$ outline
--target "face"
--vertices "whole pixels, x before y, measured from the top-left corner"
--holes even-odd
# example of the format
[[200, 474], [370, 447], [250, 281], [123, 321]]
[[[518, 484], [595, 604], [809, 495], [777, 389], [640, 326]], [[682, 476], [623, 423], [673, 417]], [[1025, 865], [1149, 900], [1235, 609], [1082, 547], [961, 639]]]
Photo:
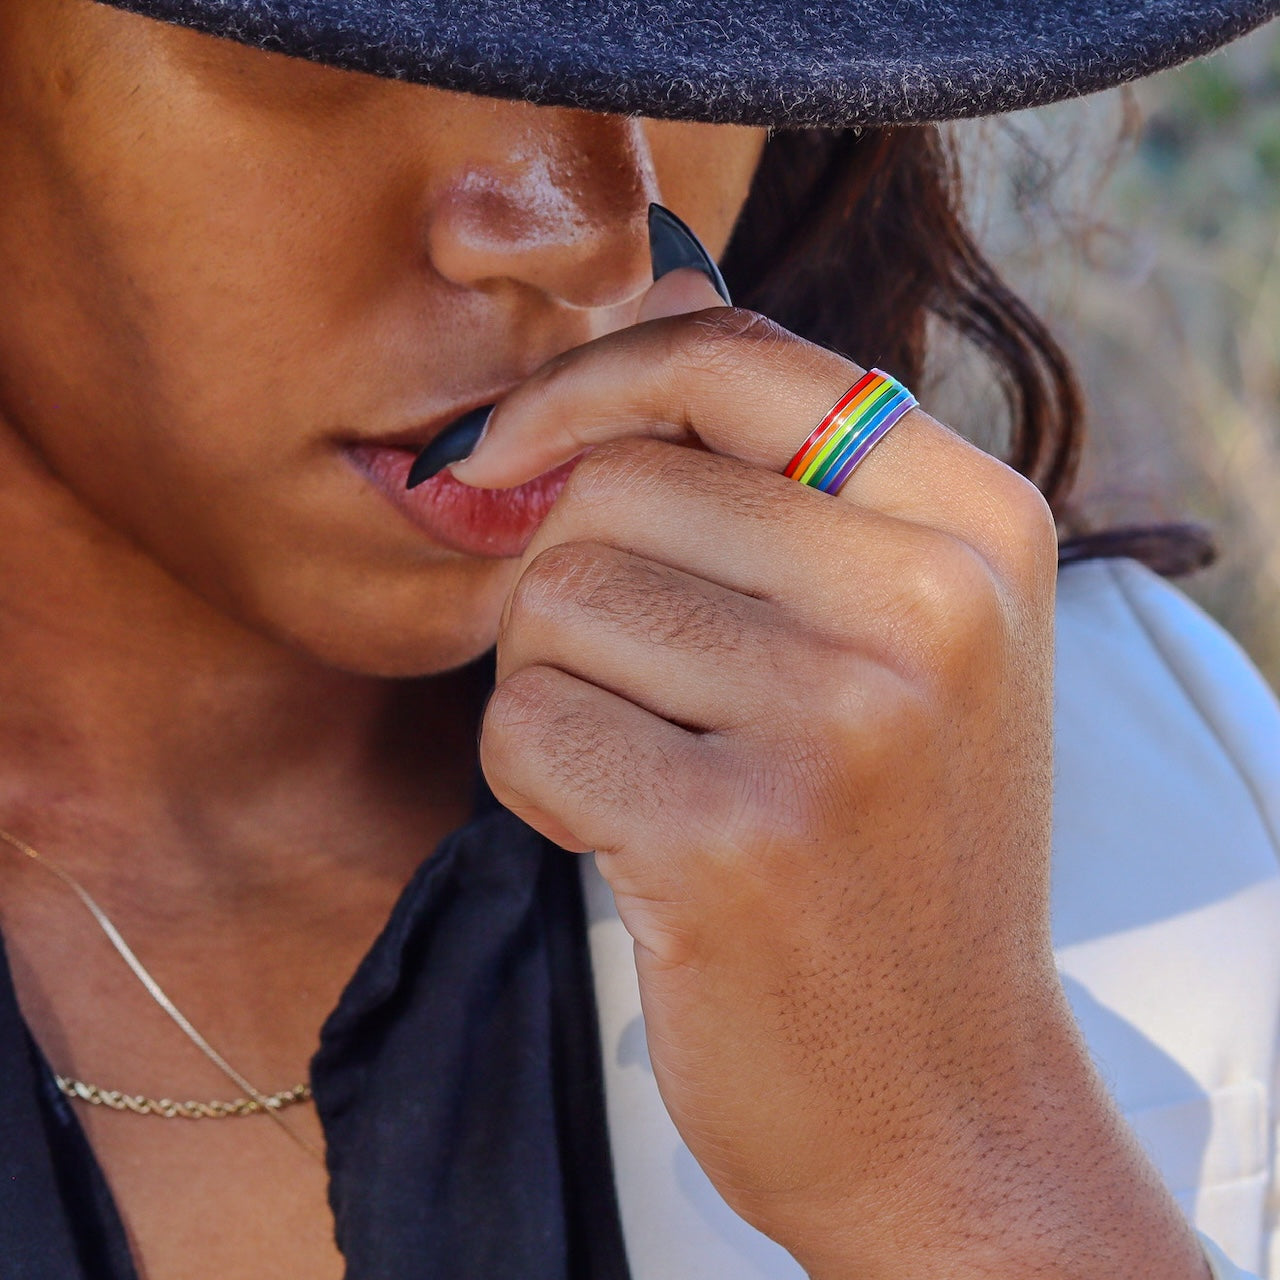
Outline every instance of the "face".
[[507, 539], [458, 532], [473, 514], [443, 511], [415, 521], [390, 498], [387, 472], [462, 411], [497, 399], [554, 354], [631, 323], [650, 279], [645, 220], [650, 199], [674, 208], [718, 255], [741, 209], [764, 142], [764, 130], [647, 120], [506, 102], [379, 80], [272, 55], [81, 0], [0, 0], [0, 281], [0, 430], [20, 440], [91, 519], [122, 532], [174, 582], [246, 626], [346, 669], [397, 676], [446, 669], [487, 648], [515, 568]]

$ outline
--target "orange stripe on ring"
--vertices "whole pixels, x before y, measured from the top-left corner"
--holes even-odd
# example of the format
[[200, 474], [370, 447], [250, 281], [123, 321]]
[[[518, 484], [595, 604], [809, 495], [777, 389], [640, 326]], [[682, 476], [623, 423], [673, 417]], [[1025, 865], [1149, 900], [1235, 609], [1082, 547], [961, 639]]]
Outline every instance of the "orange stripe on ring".
[[803, 471], [825, 444], [831, 433], [839, 430], [842, 424], [837, 420], [843, 417], [846, 411], [872, 394], [875, 388], [872, 384], [878, 385], [884, 382], [883, 376], [874, 371], [868, 371], [831, 409], [802, 445], [782, 473], [789, 478], [794, 478]]

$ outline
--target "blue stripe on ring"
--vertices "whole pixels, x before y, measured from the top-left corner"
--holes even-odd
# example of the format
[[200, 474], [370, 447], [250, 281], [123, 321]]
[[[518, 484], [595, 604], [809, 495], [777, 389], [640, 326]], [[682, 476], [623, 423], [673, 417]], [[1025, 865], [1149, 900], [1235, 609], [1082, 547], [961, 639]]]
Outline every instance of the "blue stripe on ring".
[[897, 389], [891, 397], [883, 402], [863, 424], [841, 446], [824, 470], [823, 475], [810, 482], [813, 486], [824, 492], [833, 492], [833, 487], [844, 481], [840, 477], [850, 459], [866, 443], [869, 436], [876, 431], [895, 410], [909, 400], [914, 404], [914, 399], [906, 388], [897, 383]]

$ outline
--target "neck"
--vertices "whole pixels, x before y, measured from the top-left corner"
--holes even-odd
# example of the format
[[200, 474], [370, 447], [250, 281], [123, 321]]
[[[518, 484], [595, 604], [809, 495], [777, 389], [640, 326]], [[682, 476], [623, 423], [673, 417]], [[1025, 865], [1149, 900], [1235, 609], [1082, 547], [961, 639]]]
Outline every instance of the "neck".
[[141, 877], [207, 882], [211, 876], [239, 882], [290, 869], [305, 875], [316, 860], [421, 858], [422, 839], [405, 842], [409, 832], [437, 835], [466, 812], [474, 767], [475, 718], [482, 687], [474, 670], [415, 681], [389, 681], [337, 671], [227, 618], [71, 500], [53, 481], [30, 470], [0, 487], [6, 534], [0, 553], [0, 823], [53, 850], [124, 849]]

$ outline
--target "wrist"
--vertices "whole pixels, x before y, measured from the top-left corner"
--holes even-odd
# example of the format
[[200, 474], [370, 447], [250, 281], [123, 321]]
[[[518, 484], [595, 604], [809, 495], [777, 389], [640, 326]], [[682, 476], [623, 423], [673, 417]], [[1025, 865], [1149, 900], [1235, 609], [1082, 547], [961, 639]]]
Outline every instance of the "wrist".
[[950, 1280], [1014, 1279], [1107, 1280], [1209, 1280], [1209, 1268], [1200, 1242], [1120, 1116], [1081, 1048], [1029, 1086], [1002, 1094], [999, 1107], [976, 1107], [877, 1165], [874, 1178], [801, 1204], [773, 1205], [756, 1225], [784, 1245], [815, 1280], [915, 1280], [944, 1275]]

